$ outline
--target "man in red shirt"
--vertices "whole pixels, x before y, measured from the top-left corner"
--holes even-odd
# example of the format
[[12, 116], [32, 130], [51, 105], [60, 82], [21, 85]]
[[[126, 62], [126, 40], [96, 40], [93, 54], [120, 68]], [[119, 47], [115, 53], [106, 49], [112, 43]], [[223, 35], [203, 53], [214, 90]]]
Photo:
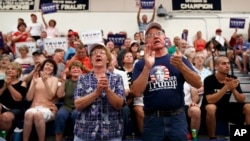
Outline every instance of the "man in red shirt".
[[68, 67], [72, 61], [77, 60], [81, 62], [82, 62], [83, 66], [83, 74], [88, 73], [92, 70], [92, 66], [89, 58], [87, 54], [87, 49], [83, 46], [85, 45], [80, 44], [76, 46], [75, 45], [76, 53], [68, 62], [67, 60], [66, 67], [66, 72], [68, 72], [67, 69], [68, 71]]

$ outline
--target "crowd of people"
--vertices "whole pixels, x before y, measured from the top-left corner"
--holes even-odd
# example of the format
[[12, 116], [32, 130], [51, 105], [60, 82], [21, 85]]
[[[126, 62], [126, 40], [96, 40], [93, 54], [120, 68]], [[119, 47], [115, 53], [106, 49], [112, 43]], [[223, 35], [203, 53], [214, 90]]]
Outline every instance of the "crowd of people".
[[[126, 36], [123, 45], [117, 46], [111, 41], [103, 38], [103, 42], [98, 42], [88, 45], [81, 41], [77, 32], [70, 29], [66, 37], [68, 41], [68, 47], [67, 51], [60, 48], [56, 48], [53, 55], [48, 55], [44, 45], [44, 39], [60, 37], [56, 24], [56, 20], [52, 19], [47, 23], [42, 12], [41, 13], [43, 24], [38, 22], [36, 14], [31, 14], [31, 23], [26, 24], [25, 20], [19, 17], [17, 28], [9, 33], [3, 34], [5, 45], [0, 47], [0, 130], [6, 130], [8, 139], [12, 139], [11, 135], [18, 121], [24, 120], [23, 129], [23, 141], [29, 141], [33, 126], [35, 127], [39, 141], [44, 141], [46, 137], [46, 123], [55, 120], [55, 141], [63, 141], [68, 119], [71, 121], [75, 141], [105, 140], [114, 141], [121, 141], [129, 131], [129, 118], [134, 118], [138, 132], [142, 137], [142, 141], [162, 141], [166, 140], [177, 141], [187, 141], [187, 136], [193, 128], [198, 134], [202, 118], [206, 123], [209, 139], [216, 139], [216, 120], [220, 119], [238, 124], [250, 124], [250, 104], [245, 103], [245, 96], [241, 89], [239, 80], [234, 76], [229, 74], [232, 64], [235, 64], [241, 73], [248, 73], [250, 42], [250, 27], [248, 31], [249, 39], [245, 40], [242, 34], [237, 33], [237, 28], [229, 41], [223, 37], [221, 29], [215, 29], [215, 37], [208, 41], [202, 38], [202, 31], [197, 31], [195, 40], [191, 42], [188, 29], [184, 29], [182, 35], [173, 37], [173, 43], [166, 35], [163, 27], [158, 23], [154, 21], [155, 11], [154, 7], [152, 18], [148, 21], [147, 16], [143, 15], [141, 20], [141, 6], [137, 14], [138, 29], [133, 38], [129, 38], [125, 31], [118, 33]], [[16, 48], [14, 44], [20, 42], [35, 42], [37, 46], [36, 50], [29, 55], [29, 49], [26, 45]], [[235, 103], [228, 102], [232, 94], [235, 99]], [[55, 104], [59, 101], [63, 101], [62, 106], [58, 108]]]

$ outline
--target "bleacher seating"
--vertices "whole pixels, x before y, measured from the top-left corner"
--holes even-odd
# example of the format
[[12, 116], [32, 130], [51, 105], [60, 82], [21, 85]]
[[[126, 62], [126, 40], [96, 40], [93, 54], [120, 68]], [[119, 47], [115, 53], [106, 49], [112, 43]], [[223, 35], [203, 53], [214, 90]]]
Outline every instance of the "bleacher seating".
[[[239, 73], [235, 68], [234, 71], [234, 75], [237, 76], [240, 81], [241, 87], [243, 92], [246, 96], [246, 102], [250, 102], [250, 75], [246, 74]], [[217, 122], [216, 135], [221, 136], [229, 136], [229, 123], [227, 122], [218, 120]], [[131, 118], [129, 122], [129, 126], [130, 126], [129, 130], [130, 130], [127, 134], [127, 141], [134, 137], [140, 141], [140, 136], [138, 133], [138, 132], [135, 119]], [[53, 121], [46, 123], [46, 137], [54, 137], [55, 133], [54, 132], [54, 121]], [[201, 136], [207, 136], [207, 133], [206, 126], [204, 118], [201, 122], [201, 125], [200, 130], [198, 135]], [[65, 135], [68, 136], [73, 136], [72, 132], [70, 133], [70, 130], [73, 131], [71, 130], [74, 128], [67, 128], [68, 130], [65, 131]], [[31, 139], [33, 140], [37, 139], [36, 131], [34, 129], [32, 132]], [[18, 121], [17, 127], [22, 128], [23, 126], [23, 120], [19, 122]], [[61, 107], [63, 103], [61, 102], [57, 102], [57, 107], [59, 108]], [[232, 96], [230, 100], [230, 102], [236, 102], [233, 96]], [[68, 124], [73, 127], [69, 122]], [[32, 128], [35, 129], [35, 127]], [[139, 140], [138, 138], [139, 136]]]

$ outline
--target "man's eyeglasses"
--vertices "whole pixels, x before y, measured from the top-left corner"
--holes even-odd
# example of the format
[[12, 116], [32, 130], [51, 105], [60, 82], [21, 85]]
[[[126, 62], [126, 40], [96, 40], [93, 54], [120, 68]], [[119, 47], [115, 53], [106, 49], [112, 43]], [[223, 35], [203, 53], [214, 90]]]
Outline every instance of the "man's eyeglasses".
[[94, 51], [90, 54], [95, 55], [100, 54], [101, 55], [105, 55], [106, 53], [106, 52], [102, 50], [103, 51], [98, 50], [100, 51], [97, 50], [95, 51]]
[[152, 33], [148, 33], [146, 36], [146, 38], [153, 38], [157, 36], [155, 35], [159, 36], [164, 34], [164, 33], [160, 31], [158, 32]]

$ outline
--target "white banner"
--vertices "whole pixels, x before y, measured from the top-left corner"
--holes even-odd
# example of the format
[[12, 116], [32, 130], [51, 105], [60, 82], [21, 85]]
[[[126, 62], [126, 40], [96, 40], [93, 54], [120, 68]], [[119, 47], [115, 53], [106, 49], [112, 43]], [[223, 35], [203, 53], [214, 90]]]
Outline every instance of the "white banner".
[[82, 32], [80, 36], [81, 36], [80, 39], [82, 40], [83, 44], [88, 45], [88, 44], [97, 43], [103, 42], [103, 39], [101, 30], [90, 30], [92, 31], [88, 31]]
[[18, 42], [16, 43], [15, 43], [16, 57], [20, 57], [20, 51], [19, 53], [18, 48], [24, 45], [26, 45], [28, 48], [29, 49], [28, 56], [32, 57], [32, 53], [38, 49], [36, 46], [36, 42]]
[[66, 53], [68, 49], [68, 43], [67, 38], [61, 37], [58, 38], [50, 38], [44, 39], [44, 49], [47, 53], [47, 55], [53, 55], [55, 50], [55, 49], [59, 48], [64, 50]]

